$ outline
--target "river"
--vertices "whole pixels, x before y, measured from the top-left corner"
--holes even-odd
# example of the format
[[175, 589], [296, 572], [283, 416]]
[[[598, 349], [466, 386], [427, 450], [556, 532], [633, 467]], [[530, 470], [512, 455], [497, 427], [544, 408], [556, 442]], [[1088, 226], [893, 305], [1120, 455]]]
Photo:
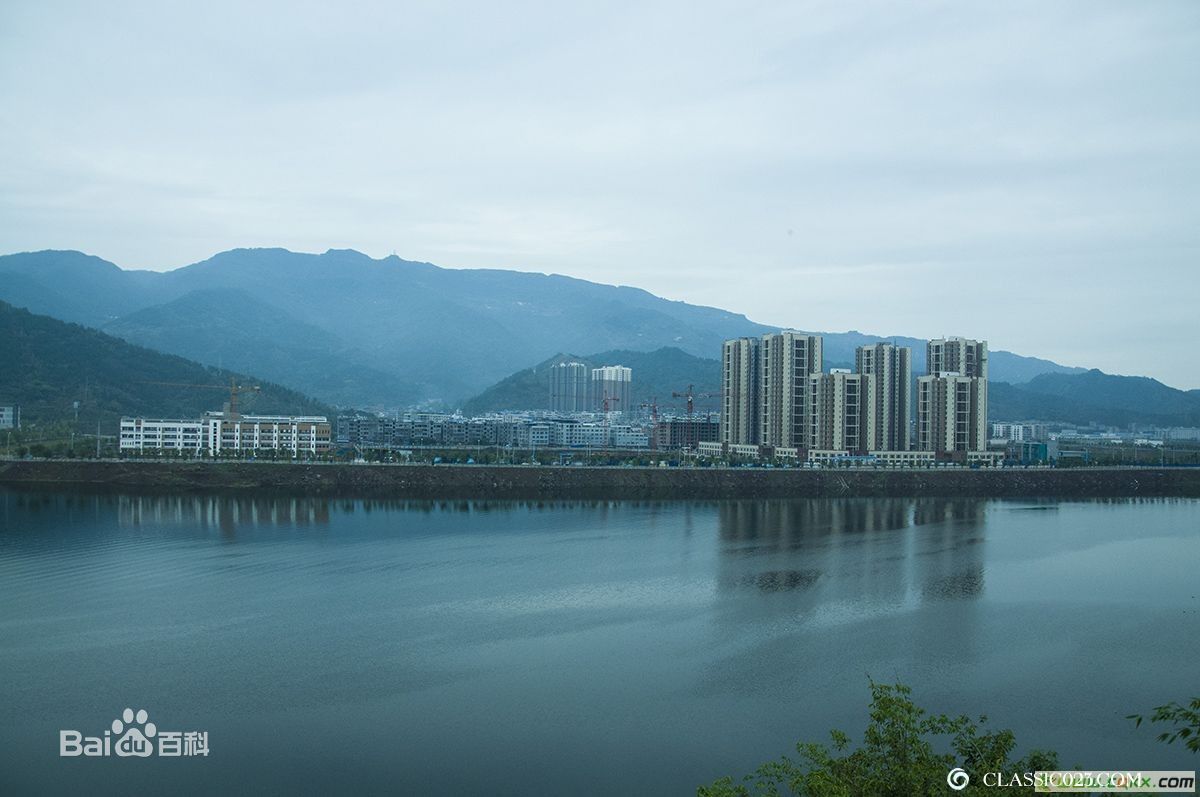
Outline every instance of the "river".
[[[865, 723], [870, 680], [908, 683], [917, 701], [934, 712], [988, 714], [991, 726], [1013, 728], [1020, 747], [1056, 748], [1064, 764], [1096, 768], [1195, 769], [1195, 757], [1123, 717], [1200, 693], [1200, 499], [1102, 501], [891, 499], [660, 503], [402, 502], [221, 495], [140, 495], [0, 490], [0, 793], [165, 793], [693, 794], [697, 785], [791, 751], [796, 740], [824, 740], [835, 726], [859, 738]], [[145, 709], [160, 732], [207, 731], [209, 754], [145, 759], [59, 757], [60, 730], [101, 735], [126, 708]]]

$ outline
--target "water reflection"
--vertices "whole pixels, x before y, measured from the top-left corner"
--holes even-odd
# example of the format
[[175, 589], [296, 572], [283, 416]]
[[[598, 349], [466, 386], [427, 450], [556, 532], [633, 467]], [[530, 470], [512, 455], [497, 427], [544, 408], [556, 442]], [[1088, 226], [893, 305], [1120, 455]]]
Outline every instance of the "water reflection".
[[722, 555], [718, 585], [724, 590], [755, 589], [764, 593], [810, 591], [819, 587], [825, 601], [889, 601], [896, 606], [912, 600], [930, 601], [977, 598], [984, 591], [984, 535], [985, 501], [965, 499], [843, 499], [737, 502], [718, 505], [718, 524]]
[[120, 526], [183, 526], [202, 529], [217, 528], [223, 531], [232, 531], [241, 526], [282, 526], [301, 527], [317, 525], [324, 526], [330, 522], [330, 501], [317, 498], [263, 498], [216, 496], [123, 496], [118, 497], [117, 515]]

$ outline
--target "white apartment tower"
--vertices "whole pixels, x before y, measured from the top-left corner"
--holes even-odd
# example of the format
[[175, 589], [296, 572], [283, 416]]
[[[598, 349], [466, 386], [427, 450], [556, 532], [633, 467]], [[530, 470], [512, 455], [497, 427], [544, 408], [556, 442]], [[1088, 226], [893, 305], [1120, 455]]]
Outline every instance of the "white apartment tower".
[[868, 449], [874, 451], [907, 451], [911, 446], [912, 390], [912, 349], [885, 342], [857, 347], [855, 372], [870, 376], [874, 417], [871, 438], [868, 442]]
[[756, 338], [741, 338], [724, 341], [722, 351], [722, 387], [719, 441], [727, 445], [750, 445], [759, 443], [760, 428], [759, 417], [759, 387], [760, 383], [759, 366], [760, 341]]
[[555, 363], [550, 370], [550, 410], [557, 412], [585, 412], [589, 410], [588, 402], [589, 370], [583, 362], [564, 362]]
[[591, 402], [593, 411], [626, 412], [632, 411], [631, 405], [632, 397], [631, 389], [632, 379], [632, 370], [628, 367], [615, 365], [591, 369]]
[[822, 372], [822, 341], [821, 337], [791, 331], [763, 335], [760, 346], [760, 443], [777, 447], [806, 448], [808, 435], [810, 376]]

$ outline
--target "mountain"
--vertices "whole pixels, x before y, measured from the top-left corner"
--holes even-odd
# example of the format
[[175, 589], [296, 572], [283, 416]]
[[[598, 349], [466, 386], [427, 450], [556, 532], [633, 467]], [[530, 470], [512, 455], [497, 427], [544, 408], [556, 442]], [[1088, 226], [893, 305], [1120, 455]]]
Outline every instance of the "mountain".
[[[235, 249], [192, 265], [165, 272], [126, 271], [109, 262], [77, 252], [49, 251], [0, 256], [0, 298], [64, 320], [104, 328], [134, 341], [207, 362], [257, 363], [260, 350], [272, 377], [331, 402], [392, 407], [425, 401], [458, 402], [519, 369], [563, 351], [654, 351], [668, 345], [703, 359], [717, 357], [723, 339], [775, 330], [733, 312], [667, 300], [636, 288], [601, 284], [563, 276], [489, 269], [458, 270], [392, 257], [376, 260], [352, 250], [331, 250], [319, 255], [276, 249]], [[992, 378], [1019, 382], [1041, 373], [1072, 371], [1052, 362], [992, 351]], [[852, 363], [854, 346], [886, 338], [850, 332], [824, 334], [827, 363]], [[221, 311], [222, 296], [245, 310], [236, 323], [209, 323], [204, 316]], [[914, 348], [915, 369], [923, 369], [924, 341], [911, 338], [894, 339]]]
[[326, 330], [298, 320], [242, 290], [234, 289], [194, 290], [177, 299], [131, 313], [100, 327], [107, 333], [148, 348], [175, 353], [205, 364], [254, 373], [279, 383], [300, 384], [326, 400], [343, 405], [403, 403], [417, 401], [422, 389], [370, 364], [370, 357]]
[[[1077, 373], [1042, 374], [1024, 385], [989, 381], [989, 419], [994, 420], [1039, 420], [1084, 426], [1092, 424], [1123, 427], [1131, 425], [1200, 426], [1200, 391], [1180, 391], [1149, 378], [1111, 375], [1094, 370]], [[671, 398], [672, 392], [682, 392], [692, 383], [697, 394], [720, 393], [720, 362], [693, 356], [669, 346], [652, 352], [611, 351], [585, 356], [561, 354], [506, 377], [464, 404], [463, 411], [469, 414], [507, 410], [547, 409], [548, 405], [550, 367], [563, 360], [583, 362], [591, 368], [613, 363], [633, 368], [633, 408], [657, 396], [660, 410], [684, 410], [684, 400]], [[714, 411], [720, 408], [717, 398], [696, 398], [697, 411]]]
[[695, 410], [701, 412], [718, 410], [721, 366], [719, 360], [696, 357], [674, 347], [664, 347], [652, 352], [616, 350], [584, 356], [558, 354], [531, 368], [523, 369], [498, 382], [465, 403], [462, 409], [467, 415], [508, 410], [547, 409], [549, 404], [550, 368], [560, 361], [582, 362], [590, 368], [606, 365], [625, 365], [634, 371], [631, 392], [633, 409], [656, 399], [661, 412], [672, 408], [682, 414], [686, 408], [686, 399], [671, 397], [674, 392], [685, 393], [691, 384], [695, 395]]
[[[0, 403], [20, 404], [23, 425], [74, 419], [73, 402], [79, 401], [79, 429], [94, 429], [98, 420], [110, 431], [122, 414], [156, 417], [195, 417], [207, 410], [219, 410], [228, 399], [227, 385], [231, 377], [241, 384], [259, 384], [260, 392], [242, 394], [241, 407], [248, 412], [290, 414], [332, 414], [328, 407], [294, 391], [244, 375], [215, 369], [178, 357], [139, 347], [95, 330], [40, 315], [0, 302]], [[210, 385], [214, 388], [181, 387], [177, 385]]]
[[989, 384], [989, 417], [998, 420], [1041, 420], [1081, 425], [1094, 424], [1124, 427], [1133, 424], [1173, 426], [1200, 426], [1200, 393], [1174, 389], [1150, 378], [1112, 375], [1095, 370], [1076, 374], [1042, 374], [1022, 386], [993, 382]]

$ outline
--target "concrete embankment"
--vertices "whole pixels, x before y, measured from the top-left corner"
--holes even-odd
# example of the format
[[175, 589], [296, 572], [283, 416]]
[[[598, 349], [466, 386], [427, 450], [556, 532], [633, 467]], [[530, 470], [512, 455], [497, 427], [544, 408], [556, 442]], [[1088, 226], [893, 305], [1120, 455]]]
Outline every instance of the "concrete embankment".
[[676, 468], [595, 468], [573, 467], [162, 462], [53, 460], [0, 462], [0, 485], [48, 488], [64, 487], [128, 491], [266, 491], [315, 495], [414, 498], [585, 499], [711, 499], [866, 496], [1087, 497], [1155, 496], [1200, 497], [1200, 468], [1181, 468], [914, 470], [839, 470]]

